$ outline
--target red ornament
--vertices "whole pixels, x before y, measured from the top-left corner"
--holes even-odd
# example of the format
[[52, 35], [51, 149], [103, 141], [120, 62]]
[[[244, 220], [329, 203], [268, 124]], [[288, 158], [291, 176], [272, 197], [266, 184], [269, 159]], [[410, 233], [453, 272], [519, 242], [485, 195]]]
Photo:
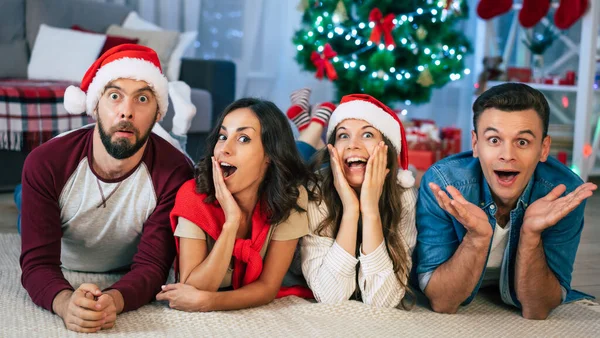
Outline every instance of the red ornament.
[[335, 81], [338, 77], [336, 72], [330, 60], [338, 54], [331, 48], [330, 44], [326, 44], [321, 55], [317, 51], [313, 51], [311, 55], [311, 60], [317, 69], [316, 78], [322, 79], [325, 74], [331, 81]]
[[380, 9], [374, 8], [369, 15], [369, 21], [376, 23], [372, 30], [369, 40], [374, 43], [379, 44], [381, 40], [381, 36], [383, 35], [385, 43], [387, 46], [391, 45], [396, 47], [393, 37], [391, 33], [395, 26], [393, 20], [395, 19], [395, 15], [391, 13], [384, 17]]

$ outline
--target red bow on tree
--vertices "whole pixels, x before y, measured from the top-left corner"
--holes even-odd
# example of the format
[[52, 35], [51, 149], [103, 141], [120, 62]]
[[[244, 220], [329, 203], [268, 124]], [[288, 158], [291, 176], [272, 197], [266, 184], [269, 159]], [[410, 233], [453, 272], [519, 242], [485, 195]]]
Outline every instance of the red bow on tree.
[[372, 30], [369, 40], [374, 43], [379, 44], [381, 40], [381, 36], [384, 36], [385, 45], [387, 46], [391, 45], [395, 46], [395, 42], [391, 33], [395, 26], [393, 22], [395, 15], [391, 13], [384, 17], [380, 9], [374, 8], [369, 15], [369, 21], [376, 23]]
[[313, 51], [311, 55], [311, 60], [317, 69], [316, 78], [322, 79], [325, 73], [331, 81], [335, 81], [338, 77], [336, 72], [330, 60], [338, 54], [331, 48], [330, 44], [326, 44], [321, 55], [317, 51]]

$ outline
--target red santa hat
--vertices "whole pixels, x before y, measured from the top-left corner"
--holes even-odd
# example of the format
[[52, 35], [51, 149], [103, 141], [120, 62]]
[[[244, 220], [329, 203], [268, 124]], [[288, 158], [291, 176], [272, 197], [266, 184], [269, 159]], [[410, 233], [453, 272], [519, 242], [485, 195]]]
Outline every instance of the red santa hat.
[[334, 132], [338, 124], [347, 119], [357, 119], [366, 121], [381, 132], [385, 137], [391, 141], [398, 155], [400, 169], [397, 175], [398, 181], [401, 186], [405, 188], [409, 188], [413, 186], [415, 182], [413, 175], [408, 169], [408, 154], [404, 128], [396, 113], [387, 106], [371, 96], [364, 94], [351, 94], [343, 97], [340, 103], [331, 115], [327, 131], [327, 139]]
[[64, 96], [64, 107], [70, 114], [80, 114], [84, 112], [92, 116], [98, 102], [104, 91], [106, 85], [112, 81], [122, 78], [144, 81], [152, 88], [157, 100], [159, 113], [162, 119], [168, 108], [168, 79], [163, 75], [158, 56], [154, 50], [144, 46], [133, 44], [122, 44], [108, 50], [90, 66], [83, 78], [80, 87], [70, 86], [66, 89]]

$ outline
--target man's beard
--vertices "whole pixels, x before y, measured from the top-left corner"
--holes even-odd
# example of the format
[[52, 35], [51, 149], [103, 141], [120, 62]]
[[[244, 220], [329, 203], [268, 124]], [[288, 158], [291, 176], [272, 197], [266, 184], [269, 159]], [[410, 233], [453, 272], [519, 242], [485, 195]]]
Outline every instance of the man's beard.
[[[126, 159], [132, 156], [142, 148], [146, 142], [154, 125], [154, 121], [146, 133], [140, 137], [140, 131], [134, 127], [132, 123], [127, 121], [122, 121], [107, 132], [105, 132], [101, 119], [98, 119], [99, 134], [101, 141], [109, 155], [118, 160]], [[113, 142], [110, 138], [118, 131], [127, 131], [132, 132], [135, 136], [137, 141], [131, 145], [127, 138], [120, 138]]]

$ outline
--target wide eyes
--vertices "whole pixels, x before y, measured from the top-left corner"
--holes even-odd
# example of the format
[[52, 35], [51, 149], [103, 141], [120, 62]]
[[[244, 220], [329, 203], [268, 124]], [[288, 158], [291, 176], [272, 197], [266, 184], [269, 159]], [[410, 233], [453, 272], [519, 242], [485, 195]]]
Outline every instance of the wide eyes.
[[[122, 97], [119, 93], [115, 92], [113, 92], [109, 94], [109, 98], [114, 101], [116, 101], [122, 98]], [[137, 100], [141, 103], [146, 103], [150, 101], [149, 97], [146, 95], [140, 95]]]
[[[239, 137], [238, 140], [241, 143], [247, 143], [251, 141], [251, 140], [248, 136], [244, 135], [243, 135]], [[218, 141], [223, 141], [227, 140], [227, 136], [223, 134], [219, 134], [218, 139]]]
[[[372, 138], [374, 137], [373, 133], [369, 132], [366, 132], [362, 134], [363, 139], [364, 138]], [[341, 133], [338, 135], [338, 139], [348, 139], [350, 136], [346, 133]]]
[[[526, 139], [520, 139], [517, 141], [517, 145], [522, 148], [525, 147], [527, 147], [530, 143], [530, 141]], [[492, 145], [497, 145], [501, 143], [501, 140], [497, 137], [490, 137], [489, 139], [488, 137], [488, 142]]]

